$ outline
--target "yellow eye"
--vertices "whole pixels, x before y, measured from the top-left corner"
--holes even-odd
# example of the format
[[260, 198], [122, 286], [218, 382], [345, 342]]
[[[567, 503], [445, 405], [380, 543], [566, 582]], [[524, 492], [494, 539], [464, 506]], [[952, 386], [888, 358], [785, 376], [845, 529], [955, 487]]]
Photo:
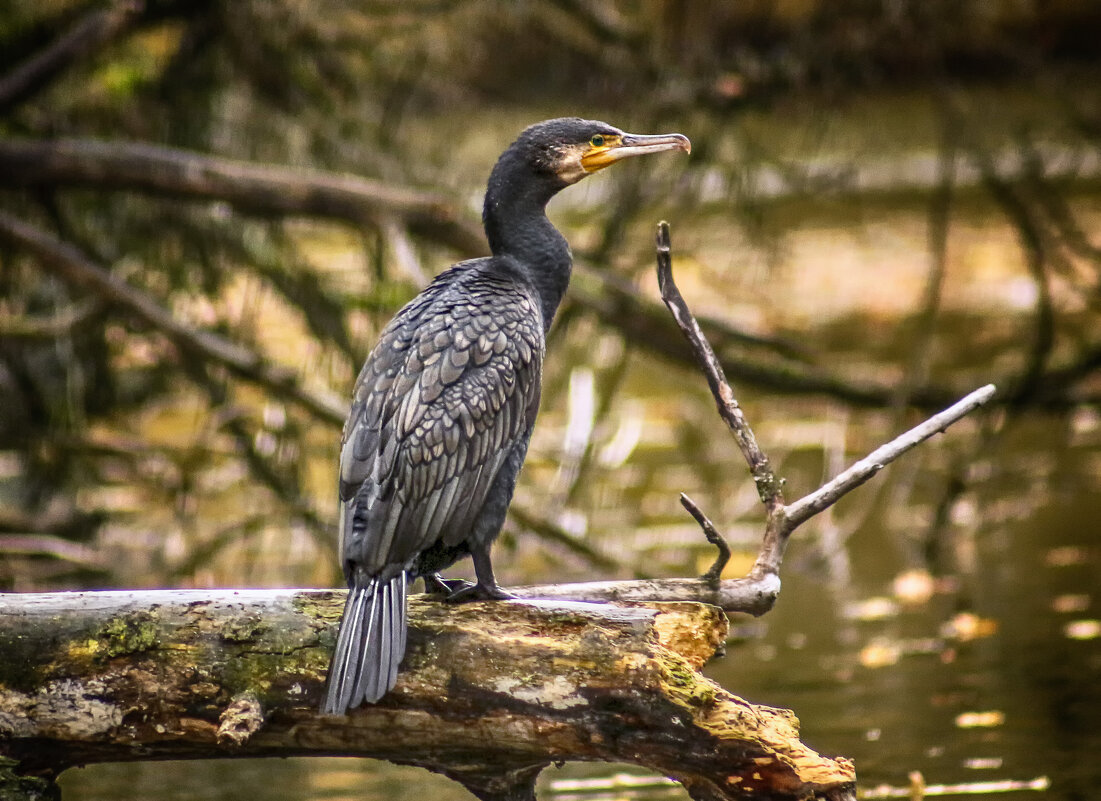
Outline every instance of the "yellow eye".
[[605, 138], [601, 135], [598, 134], [593, 136], [590, 140], [590, 144], [594, 147], [602, 147], [605, 143]]

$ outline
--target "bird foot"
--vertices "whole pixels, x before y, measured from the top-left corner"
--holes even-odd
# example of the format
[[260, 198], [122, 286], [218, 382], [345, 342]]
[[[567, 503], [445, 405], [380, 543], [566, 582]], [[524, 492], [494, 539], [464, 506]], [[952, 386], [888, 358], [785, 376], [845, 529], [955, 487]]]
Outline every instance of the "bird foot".
[[496, 584], [488, 585], [467, 583], [468, 585], [449, 594], [444, 600], [448, 603], [458, 604], [475, 601], [496, 600], [500, 601], [514, 599], [516, 596], [502, 589]]
[[434, 573], [423, 577], [426, 593], [431, 595], [442, 596], [446, 599], [453, 594], [468, 588], [475, 586], [473, 582], [461, 579], [445, 579], [438, 573]]

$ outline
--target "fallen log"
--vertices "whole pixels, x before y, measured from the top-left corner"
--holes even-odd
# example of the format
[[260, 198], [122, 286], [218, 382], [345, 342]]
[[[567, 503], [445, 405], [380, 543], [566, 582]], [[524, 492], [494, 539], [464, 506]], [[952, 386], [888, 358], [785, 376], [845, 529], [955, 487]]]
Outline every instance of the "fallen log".
[[196, 590], [6, 595], [0, 604], [0, 797], [50, 797], [53, 779], [67, 767], [97, 762], [241, 756], [357, 755], [424, 767], [460, 782], [481, 800], [533, 799], [536, 775], [552, 761], [614, 761], [642, 766], [675, 778], [698, 800], [852, 798], [855, 775], [851, 762], [820, 756], [798, 740], [798, 723], [791, 712], [747, 703], [703, 676], [699, 668], [723, 646], [728, 623], [723, 611], [703, 603], [598, 604], [530, 600], [450, 606], [422, 595], [411, 598], [409, 648], [396, 688], [377, 705], [358, 708], [346, 717], [323, 717], [317, 713], [344, 592], [311, 590]]

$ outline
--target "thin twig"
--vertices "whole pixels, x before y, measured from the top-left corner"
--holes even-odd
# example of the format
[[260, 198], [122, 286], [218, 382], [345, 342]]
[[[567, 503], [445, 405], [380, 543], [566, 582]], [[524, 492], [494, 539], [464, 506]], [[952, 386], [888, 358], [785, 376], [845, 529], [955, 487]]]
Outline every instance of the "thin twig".
[[725, 539], [718, 531], [712, 522], [686, 494], [681, 493], [680, 498], [681, 504], [693, 517], [701, 527], [708, 541], [717, 547], [718, 553], [714, 563], [700, 578], [715, 586], [721, 579], [723, 571], [731, 556], [731, 551]]
[[989, 402], [996, 393], [996, 386], [989, 384], [974, 391], [947, 409], [933, 416], [861, 459], [823, 486], [786, 507], [786, 515], [789, 523], [793, 529], [871, 478], [885, 466], [923, 441], [942, 431], [968, 414]]

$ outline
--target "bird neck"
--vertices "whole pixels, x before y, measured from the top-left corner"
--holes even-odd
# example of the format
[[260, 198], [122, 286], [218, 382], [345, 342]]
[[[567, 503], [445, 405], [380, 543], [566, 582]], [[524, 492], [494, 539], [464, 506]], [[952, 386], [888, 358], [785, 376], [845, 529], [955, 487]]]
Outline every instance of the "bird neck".
[[567, 288], [571, 274], [572, 260], [568, 243], [545, 215], [546, 204], [564, 186], [526, 170], [511, 170], [503, 158], [491, 175], [483, 212], [483, 220], [489, 244], [494, 256], [508, 256], [516, 261], [540, 297], [545, 329], [549, 327]]

